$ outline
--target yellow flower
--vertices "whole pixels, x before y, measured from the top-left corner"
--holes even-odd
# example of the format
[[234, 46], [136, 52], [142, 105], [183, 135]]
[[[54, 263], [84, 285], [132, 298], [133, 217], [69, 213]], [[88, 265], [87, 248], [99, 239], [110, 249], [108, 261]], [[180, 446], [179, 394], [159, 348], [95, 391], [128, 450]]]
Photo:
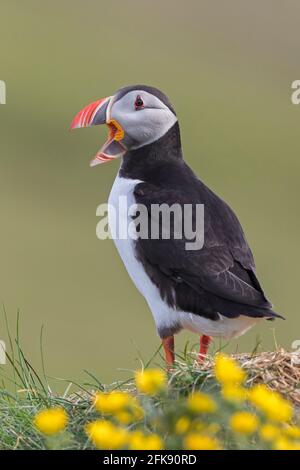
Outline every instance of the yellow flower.
[[219, 442], [216, 438], [199, 433], [190, 433], [185, 437], [183, 445], [184, 445], [184, 449], [189, 450], [220, 450], [221, 448]]
[[268, 423], [261, 426], [259, 433], [261, 438], [264, 440], [269, 442], [272, 441], [280, 436], [280, 430], [277, 426]]
[[96, 410], [104, 414], [114, 414], [118, 413], [131, 406], [133, 401], [133, 397], [129, 394], [125, 392], [114, 391], [109, 393], [105, 393], [99, 392], [95, 394], [94, 399], [94, 405]]
[[283, 432], [287, 437], [296, 439], [300, 438], [300, 427], [298, 426], [287, 426], [287, 427], [283, 429]]
[[150, 395], [154, 395], [162, 391], [166, 388], [167, 383], [167, 379], [166, 375], [162, 370], [156, 369], [148, 369], [144, 371], [137, 371], [135, 375], [135, 379], [136, 385], [139, 391], [146, 394]]
[[232, 415], [230, 419], [230, 425], [233, 431], [237, 433], [248, 435], [249, 434], [253, 434], [257, 429], [259, 422], [257, 416], [249, 412], [243, 411], [239, 412], [237, 412]]
[[119, 423], [124, 425], [128, 425], [134, 422], [134, 419], [133, 414], [127, 411], [122, 411], [118, 413], [115, 416]]
[[234, 384], [239, 384], [243, 383], [246, 377], [246, 373], [245, 372], [234, 359], [222, 353], [216, 354], [214, 369], [215, 375], [217, 380], [223, 385]]
[[241, 387], [238, 385], [229, 384], [225, 384], [222, 389], [222, 395], [225, 400], [233, 402], [241, 402], [245, 400], [247, 395], [246, 390]]
[[256, 385], [249, 390], [248, 395], [249, 400], [260, 410], [265, 414], [267, 418], [273, 421], [278, 422], [287, 422], [291, 420], [293, 413], [293, 409], [291, 404], [286, 400], [277, 392], [269, 390], [264, 384]]
[[59, 432], [64, 430], [66, 426], [68, 421], [68, 417], [66, 411], [60, 407], [55, 408], [47, 409], [38, 412], [34, 419], [34, 423], [37, 429], [41, 432], [47, 435], [53, 435]]
[[217, 407], [217, 406], [214, 400], [208, 395], [204, 393], [200, 392], [195, 392], [188, 397], [187, 403], [188, 409], [194, 413], [212, 413], [216, 411]]
[[284, 437], [280, 437], [279, 439], [275, 441], [275, 443], [273, 447], [274, 450], [300, 450], [300, 442], [295, 442], [288, 439]]
[[182, 416], [182, 417], [178, 419], [175, 425], [175, 433], [180, 435], [186, 433], [190, 427], [191, 423], [190, 419], [184, 416]]
[[88, 436], [93, 443], [97, 448], [107, 450], [111, 450], [122, 449], [127, 446], [128, 438], [128, 433], [125, 429], [117, 427], [112, 423], [106, 420], [99, 420], [87, 424], [85, 429]]
[[129, 449], [132, 450], [162, 450], [164, 447], [163, 443], [161, 439], [158, 435], [154, 434], [151, 434], [147, 435], [140, 431], [135, 431], [130, 434], [129, 441]]

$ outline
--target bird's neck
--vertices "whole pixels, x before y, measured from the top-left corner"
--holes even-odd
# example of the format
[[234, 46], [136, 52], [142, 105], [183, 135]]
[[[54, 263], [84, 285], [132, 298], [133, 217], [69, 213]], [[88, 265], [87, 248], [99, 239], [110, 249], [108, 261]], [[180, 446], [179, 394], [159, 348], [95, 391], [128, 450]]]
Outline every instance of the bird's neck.
[[143, 181], [150, 181], [152, 176], [162, 172], [171, 164], [182, 164], [183, 160], [179, 126], [177, 121], [169, 130], [166, 134], [156, 141], [138, 149], [128, 151], [123, 157], [119, 173], [121, 177], [133, 179], [139, 179]]

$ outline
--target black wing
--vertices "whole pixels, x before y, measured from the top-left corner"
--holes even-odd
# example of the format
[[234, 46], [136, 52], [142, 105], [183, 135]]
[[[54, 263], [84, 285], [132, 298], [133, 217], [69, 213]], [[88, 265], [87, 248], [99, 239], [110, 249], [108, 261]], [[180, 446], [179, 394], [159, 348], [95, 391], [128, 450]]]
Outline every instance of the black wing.
[[[255, 274], [255, 266], [253, 256], [245, 238], [242, 228], [236, 216], [226, 203], [219, 198], [201, 182], [197, 179], [197, 188], [187, 194], [181, 190], [160, 188], [148, 183], [141, 183], [136, 186], [134, 193], [137, 203], [146, 206], [148, 212], [149, 224], [156, 223], [151, 216], [151, 205], [167, 203], [169, 206], [173, 204], [194, 204], [204, 204], [204, 244], [201, 250], [186, 250], [186, 243], [190, 241], [185, 238], [164, 240], [160, 238], [156, 240], [139, 238], [136, 245], [138, 257], [147, 269], [155, 283], [157, 273], [162, 275], [176, 285], [183, 284], [191, 289], [185, 292], [191, 295], [191, 290], [200, 294], [202, 301], [206, 292], [205, 301], [209, 310], [214, 310], [214, 303], [220, 312], [220, 298], [228, 302], [223, 314], [231, 315], [227, 309], [235, 311], [234, 304], [249, 306], [250, 315], [255, 317], [255, 308], [268, 310], [272, 307], [266, 298]], [[162, 279], [157, 277], [157, 285]], [[214, 295], [219, 300], [216, 304]], [[195, 218], [195, 209], [192, 214]]]

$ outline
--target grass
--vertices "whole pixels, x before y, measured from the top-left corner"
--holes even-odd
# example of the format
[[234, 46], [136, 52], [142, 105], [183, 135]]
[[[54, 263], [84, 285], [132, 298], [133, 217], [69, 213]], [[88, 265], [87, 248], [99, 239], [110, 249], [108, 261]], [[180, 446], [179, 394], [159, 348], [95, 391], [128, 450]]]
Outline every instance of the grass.
[[[93, 447], [84, 430], [87, 423], [99, 419], [99, 414], [94, 408], [92, 400], [96, 391], [105, 391], [120, 390], [128, 392], [138, 398], [147, 416], [142, 422], [130, 424], [129, 429], [142, 429], [145, 433], [158, 432], [152, 422], [162, 421], [160, 433], [168, 443], [169, 448], [182, 448], [178, 436], [174, 435], [174, 425], [180, 414], [186, 412], [185, 405], [186, 397], [194, 391], [200, 390], [219, 400], [220, 384], [216, 381], [213, 371], [213, 358], [208, 358], [201, 367], [195, 364], [195, 356], [186, 349], [178, 359], [174, 368], [168, 375], [168, 392], [149, 398], [138, 392], [132, 375], [127, 381], [114, 383], [108, 386], [101, 383], [96, 376], [85, 370], [87, 377], [86, 383], [66, 382], [65, 392], [58, 394], [53, 390], [46, 373], [43, 351], [43, 330], [40, 337], [41, 365], [41, 373], [27, 360], [26, 355], [20, 343], [19, 320], [18, 315], [15, 339], [11, 334], [5, 312], [6, 325], [9, 339], [8, 364], [0, 367], [0, 415], [1, 419], [0, 436], [0, 449], [31, 449], [35, 450], [48, 449], [89, 449]], [[250, 387], [256, 383], [267, 383], [270, 387], [280, 392], [298, 408], [300, 401], [299, 381], [300, 377], [299, 365], [295, 364], [294, 357], [282, 349], [272, 352], [235, 355], [235, 357], [247, 371], [248, 375], [246, 386]], [[69, 417], [69, 424], [66, 432], [50, 438], [45, 438], [35, 427], [33, 421], [35, 415], [41, 410], [60, 406], [65, 409]], [[249, 439], [236, 439], [228, 430], [228, 419], [237, 407], [222, 403], [219, 407], [218, 423], [222, 426], [222, 440], [226, 448], [236, 449], [241, 448], [269, 448], [255, 437]], [[150, 367], [159, 352], [158, 350], [144, 368]]]
[[[67, 383], [64, 393], [58, 395], [49, 384], [49, 379], [46, 375], [42, 347], [42, 333], [41, 340], [42, 376], [40, 375], [28, 360], [20, 344], [19, 335], [17, 327], [17, 335], [14, 341], [9, 333], [9, 347], [10, 351], [6, 353], [9, 366], [9, 373], [7, 365], [0, 367], [0, 414], [1, 418], [0, 437], [0, 449], [27, 449], [40, 450], [58, 446], [55, 440], [47, 440], [38, 432], [33, 423], [34, 416], [42, 409], [61, 406], [68, 412], [70, 425], [62, 443], [60, 438], [59, 447], [65, 449], [86, 449], [93, 448], [84, 431], [84, 426], [87, 422], [96, 420], [99, 416], [92, 406], [92, 401], [95, 391], [107, 391], [118, 390], [129, 391], [136, 395], [137, 393], [132, 376], [124, 382], [117, 382], [107, 386], [103, 385], [94, 375], [86, 370], [88, 381], [82, 385], [72, 381]], [[179, 398], [187, 395], [189, 391], [205, 383], [209, 372], [200, 372], [193, 369], [194, 360], [186, 355], [184, 369], [179, 363], [170, 378], [172, 392], [167, 399], [175, 403]], [[164, 406], [158, 398], [155, 406]], [[151, 360], [146, 366], [150, 365]]]

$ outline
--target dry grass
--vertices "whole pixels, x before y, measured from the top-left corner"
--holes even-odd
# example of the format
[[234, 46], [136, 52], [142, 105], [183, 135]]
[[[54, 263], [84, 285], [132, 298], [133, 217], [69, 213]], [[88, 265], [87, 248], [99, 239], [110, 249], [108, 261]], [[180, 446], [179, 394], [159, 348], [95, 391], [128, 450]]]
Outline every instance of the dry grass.
[[[248, 354], [250, 353], [236, 354], [232, 355], [248, 373], [247, 385], [251, 386], [256, 383], [264, 383], [274, 390], [279, 392], [293, 403], [295, 407], [300, 408], [300, 354], [295, 352], [289, 352], [280, 347], [276, 351]], [[201, 370], [208, 372], [208, 377], [213, 376], [213, 369], [214, 357], [208, 357], [201, 366]]]

